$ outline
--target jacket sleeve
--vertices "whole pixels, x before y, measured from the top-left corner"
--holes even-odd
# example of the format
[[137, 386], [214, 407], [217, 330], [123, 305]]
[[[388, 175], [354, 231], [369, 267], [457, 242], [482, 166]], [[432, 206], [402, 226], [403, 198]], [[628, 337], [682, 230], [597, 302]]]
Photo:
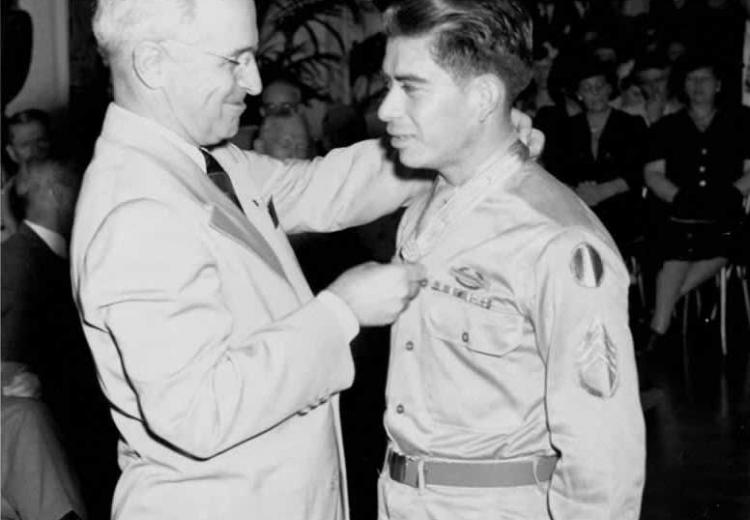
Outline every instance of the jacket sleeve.
[[407, 204], [415, 196], [430, 188], [432, 180], [397, 165], [378, 140], [367, 140], [348, 147], [333, 150], [325, 156], [309, 161], [296, 161], [282, 162], [250, 152], [247, 153], [251, 172], [264, 172], [258, 177], [262, 182], [262, 191], [265, 198], [272, 197], [283, 228], [290, 233], [309, 231], [333, 231], [369, 222], [390, 213]]
[[639, 516], [645, 469], [645, 428], [639, 400], [638, 384], [632, 339], [628, 327], [627, 301], [628, 273], [614, 249], [587, 231], [572, 229], [559, 234], [544, 248], [535, 264], [532, 317], [538, 338], [538, 347], [547, 367], [546, 405], [551, 442], [560, 457], [550, 484], [549, 506], [553, 519], [636, 520]]
[[232, 334], [234, 319], [242, 319], [224, 306], [223, 284], [228, 280], [207, 236], [195, 231], [202, 223], [160, 202], [143, 198], [118, 205], [105, 219], [87, 249], [79, 288], [85, 321], [95, 321], [114, 342], [128, 383], [137, 396], [138, 411], [152, 433], [166, 443], [194, 458], [209, 458], [265, 431], [297, 413], [304, 413], [326, 401], [331, 395], [348, 387], [353, 379], [353, 366], [346, 333], [329, 307], [316, 298], [278, 321], [271, 322], [243, 338]]

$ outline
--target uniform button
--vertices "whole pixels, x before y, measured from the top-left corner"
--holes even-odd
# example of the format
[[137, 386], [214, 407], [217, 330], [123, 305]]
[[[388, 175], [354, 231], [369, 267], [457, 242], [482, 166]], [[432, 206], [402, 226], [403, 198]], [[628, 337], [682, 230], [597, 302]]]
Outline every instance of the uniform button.
[[462, 341], [467, 342], [469, 341], [469, 333], [465, 331], [464, 331], [461, 336]]
[[706, 169], [705, 166], [700, 166], [699, 168], [699, 172], [704, 173]]
[[396, 408], [396, 412], [399, 414], [405, 413], [404, 412], [404, 407], [402, 404], [398, 404]]
[[701, 154], [704, 155], [708, 154], [707, 153], [707, 149], [706, 148], [702, 148], [701, 150]]
[[406, 350], [411, 351], [414, 349], [414, 343], [411, 341], [407, 341], [405, 345]]
[[705, 187], [707, 183], [707, 181], [705, 180], [700, 180], [698, 184], [701, 187]]

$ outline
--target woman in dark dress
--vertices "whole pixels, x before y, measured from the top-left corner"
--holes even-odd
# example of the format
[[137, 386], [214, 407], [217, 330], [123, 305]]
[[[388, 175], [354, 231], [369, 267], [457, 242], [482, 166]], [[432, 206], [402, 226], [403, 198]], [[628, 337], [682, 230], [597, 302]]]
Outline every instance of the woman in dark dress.
[[650, 157], [645, 169], [645, 181], [650, 191], [663, 207], [663, 218], [658, 228], [658, 242], [663, 263], [657, 276], [655, 306], [651, 324], [650, 347], [667, 331], [675, 303], [679, 298], [716, 274], [727, 261], [727, 257], [736, 244], [744, 212], [742, 205], [743, 199], [750, 191], [750, 111], [739, 106], [723, 107], [717, 104], [717, 96], [721, 90], [721, 82], [713, 65], [705, 60], [694, 59], [685, 68], [684, 90], [689, 104], [680, 111], [664, 118], [652, 128]]
[[634, 253], [633, 245], [642, 234], [642, 171], [646, 156], [646, 127], [642, 118], [629, 115], [610, 106], [610, 99], [614, 90], [614, 76], [604, 64], [593, 62], [580, 67], [577, 83], [577, 96], [585, 111], [570, 118], [567, 125], [565, 154], [566, 164], [563, 178], [592, 209], [612, 235], [622, 254], [626, 256]]

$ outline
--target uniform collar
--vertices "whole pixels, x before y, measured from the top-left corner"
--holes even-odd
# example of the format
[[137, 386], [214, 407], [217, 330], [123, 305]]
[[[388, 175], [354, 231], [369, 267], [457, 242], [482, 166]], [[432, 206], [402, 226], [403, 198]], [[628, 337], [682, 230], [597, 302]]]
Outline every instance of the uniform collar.
[[[492, 154], [477, 168], [476, 173], [463, 184], [455, 187], [444, 205], [429, 217], [429, 222], [424, 223], [418, 233], [416, 228], [421, 215], [416, 215], [404, 223], [402, 241], [398, 249], [402, 259], [411, 262], [418, 261], [431, 251], [440, 241], [447, 229], [473, 210], [480, 202], [498, 187], [513, 177], [529, 156], [527, 147], [516, 139]], [[437, 191], [445, 181], [440, 176], [436, 180], [435, 191]], [[421, 214], [426, 208], [430, 200], [426, 200], [417, 208]]]

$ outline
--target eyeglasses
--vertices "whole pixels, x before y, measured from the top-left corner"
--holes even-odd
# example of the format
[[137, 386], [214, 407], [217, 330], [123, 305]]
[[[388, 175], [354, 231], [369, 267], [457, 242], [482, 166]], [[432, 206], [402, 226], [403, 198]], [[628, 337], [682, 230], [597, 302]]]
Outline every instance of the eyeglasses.
[[231, 65], [233, 73], [234, 72], [245, 70], [254, 65], [255, 61], [255, 57], [253, 52], [249, 50], [242, 53], [235, 57], [222, 54], [207, 50], [190, 43], [184, 42], [178, 40], [168, 39], [163, 41], [165, 42], [176, 43], [206, 55], [211, 56]]
[[284, 115], [292, 113], [296, 113], [299, 107], [300, 102], [284, 102], [280, 103], [263, 103], [262, 106], [265, 112], [265, 115]]

